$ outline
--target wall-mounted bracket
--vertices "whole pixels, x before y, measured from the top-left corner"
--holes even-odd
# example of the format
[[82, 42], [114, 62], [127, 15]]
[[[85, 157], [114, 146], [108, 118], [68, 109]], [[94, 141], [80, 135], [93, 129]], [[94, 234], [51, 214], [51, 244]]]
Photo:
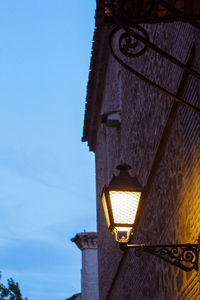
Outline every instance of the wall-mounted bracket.
[[187, 272], [194, 270], [198, 271], [198, 264], [200, 245], [198, 244], [186, 244], [164, 245], [148, 245], [144, 244], [138, 245], [122, 243], [120, 243], [120, 248], [121, 250], [125, 250], [129, 248], [131, 248], [135, 249], [135, 255], [137, 256], [141, 256], [143, 251], [158, 257], [166, 262], [170, 263], [170, 264], [178, 267], [183, 270]]
[[[149, 84], [164, 94], [168, 96], [177, 102], [181, 103], [199, 114], [200, 114], [200, 108], [192, 104], [185, 101], [185, 100], [169, 91], [155, 82], [145, 76], [139, 72], [126, 62], [125, 57], [134, 58], [138, 57], [144, 54], [147, 50], [149, 48], [168, 60], [192, 76], [200, 80], [200, 74], [171, 55], [150, 41], [149, 36], [146, 30], [141, 26], [133, 22], [132, 23], [124, 22], [124, 18], [120, 18], [115, 12], [114, 1], [110, 1], [110, 9], [114, 21], [117, 26], [112, 30], [109, 39], [109, 45], [113, 56], [122, 66], [142, 80]], [[146, 3], [149, 1], [133, 1], [129, 0], [128, 2], [133, 3]], [[116, 52], [116, 45], [119, 48]], [[156, 2], [148, 0], [151, 2]]]

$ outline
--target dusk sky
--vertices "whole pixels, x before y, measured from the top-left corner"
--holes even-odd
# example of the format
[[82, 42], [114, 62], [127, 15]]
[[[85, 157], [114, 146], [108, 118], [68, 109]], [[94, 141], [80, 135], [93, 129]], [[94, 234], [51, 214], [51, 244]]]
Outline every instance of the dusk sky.
[[31, 300], [63, 300], [75, 293], [80, 292], [81, 251], [69, 240], [77, 233], [83, 231], [96, 231], [95, 176], [94, 155], [89, 150], [86, 144], [81, 142], [85, 105], [86, 89], [88, 77], [94, 25], [95, 0], [1, 0], [0, 5], [0, 163], [0, 268], [4, 283], [10, 277], [19, 282], [23, 296]]

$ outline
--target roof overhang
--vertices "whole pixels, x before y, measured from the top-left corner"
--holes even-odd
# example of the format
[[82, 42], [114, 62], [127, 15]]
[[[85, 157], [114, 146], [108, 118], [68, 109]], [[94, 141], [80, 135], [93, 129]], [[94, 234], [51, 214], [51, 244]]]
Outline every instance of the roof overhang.
[[169, 22], [179, 21], [188, 22], [194, 20], [198, 21], [200, 18], [200, 1], [198, 0], [146, 0], [147, 1], [139, 0], [135, 1], [131, 0], [97, 0], [97, 8], [96, 19], [97, 25], [111, 24], [115, 24], [114, 15], [119, 18], [128, 23], [134, 22], [135, 23], [146, 23]]

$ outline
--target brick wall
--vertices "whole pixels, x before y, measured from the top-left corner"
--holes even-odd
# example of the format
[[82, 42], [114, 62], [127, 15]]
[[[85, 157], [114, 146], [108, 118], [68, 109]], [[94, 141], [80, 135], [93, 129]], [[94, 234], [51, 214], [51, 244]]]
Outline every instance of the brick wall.
[[[138, 243], [180, 243], [195, 242], [200, 234], [200, 175], [200, 147], [199, 136], [200, 130], [199, 115], [167, 98], [135, 77], [124, 69], [110, 56], [107, 67], [101, 110], [101, 114], [120, 108], [122, 120], [120, 129], [107, 127], [98, 122], [96, 143], [95, 147], [96, 167], [98, 242], [99, 281], [100, 300], [109, 299], [118, 300], [200, 300], [199, 273], [194, 271], [186, 273], [159, 260], [146, 254], [139, 258], [135, 257], [133, 251], [129, 250], [125, 256], [118, 248], [117, 244], [107, 228], [100, 196], [104, 184], [109, 182], [118, 164], [125, 162], [132, 166], [131, 174], [136, 175], [143, 186], [147, 184], [151, 175], [153, 163], [156, 159], [156, 166], [146, 194], [143, 200], [143, 207], [137, 229], [131, 242]], [[173, 92], [181, 94], [184, 99], [199, 106], [199, 81], [190, 77], [181, 86], [182, 71], [148, 50], [145, 55], [134, 60], [133, 65], [159, 83]], [[172, 24], [149, 25], [146, 27], [152, 40], [184, 62], [186, 62], [191, 49], [194, 42], [196, 50], [193, 64], [193, 68], [199, 71], [200, 53], [200, 35], [198, 30], [187, 24], [176, 23]], [[163, 146], [159, 158], [156, 154], [162, 141]], [[167, 125], [167, 133], [163, 141], [162, 137]], [[120, 270], [117, 268], [121, 260]]]

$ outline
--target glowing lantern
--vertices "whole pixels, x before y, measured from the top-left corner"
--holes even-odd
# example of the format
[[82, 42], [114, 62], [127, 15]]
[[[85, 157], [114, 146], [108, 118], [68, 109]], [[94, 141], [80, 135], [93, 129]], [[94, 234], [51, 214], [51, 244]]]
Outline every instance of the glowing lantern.
[[119, 176], [113, 176], [109, 186], [105, 186], [102, 193], [102, 199], [103, 205], [108, 227], [111, 231], [115, 233], [116, 240], [119, 242], [125, 242], [127, 243], [134, 228], [135, 221], [141, 196], [142, 189], [136, 177], [131, 177], [128, 171], [131, 167], [125, 164], [116, 167], [120, 170]]

